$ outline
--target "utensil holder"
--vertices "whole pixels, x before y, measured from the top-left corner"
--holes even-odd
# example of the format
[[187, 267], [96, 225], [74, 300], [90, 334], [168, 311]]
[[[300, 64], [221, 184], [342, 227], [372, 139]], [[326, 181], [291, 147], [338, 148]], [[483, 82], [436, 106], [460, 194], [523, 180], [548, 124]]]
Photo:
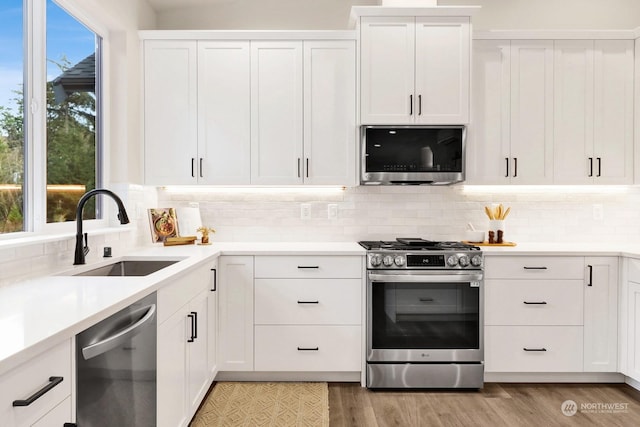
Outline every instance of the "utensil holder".
[[505, 220], [489, 220], [489, 226], [488, 239], [489, 243], [493, 243], [500, 244], [504, 242]]

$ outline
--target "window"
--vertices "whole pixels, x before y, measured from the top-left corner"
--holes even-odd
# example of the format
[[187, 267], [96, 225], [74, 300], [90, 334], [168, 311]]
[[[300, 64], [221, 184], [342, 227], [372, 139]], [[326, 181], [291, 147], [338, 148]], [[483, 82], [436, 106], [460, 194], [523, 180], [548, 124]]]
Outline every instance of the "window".
[[[100, 36], [77, 20], [53, 0], [2, 0], [0, 4], [0, 235], [23, 231], [42, 230], [46, 223], [74, 221], [77, 201], [87, 191], [101, 186], [102, 155], [101, 126], [101, 88], [102, 40]], [[102, 218], [94, 197], [84, 208], [85, 219]], [[70, 3], [66, 0], [59, 0], [62, 5]]]
[[0, 3], [0, 233], [8, 233], [24, 230], [24, 203], [23, 199], [24, 169], [23, 93], [24, 60], [23, 47], [23, 5], [22, 0], [5, 0]]
[[[86, 191], [96, 188], [96, 184], [100, 181], [98, 164], [100, 144], [97, 129], [99, 114], [99, 91], [100, 38], [51, 0], [47, 0], [46, 18], [47, 26], [46, 33], [47, 87], [46, 166], [47, 174], [46, 199], [47, 223], [70, 221], [75, 220], [76, 207], [80, 198]], [[95, 219], [97, 211], [96, 206], [96, 198], [91, 198], [83, 210], [85, 219]]]

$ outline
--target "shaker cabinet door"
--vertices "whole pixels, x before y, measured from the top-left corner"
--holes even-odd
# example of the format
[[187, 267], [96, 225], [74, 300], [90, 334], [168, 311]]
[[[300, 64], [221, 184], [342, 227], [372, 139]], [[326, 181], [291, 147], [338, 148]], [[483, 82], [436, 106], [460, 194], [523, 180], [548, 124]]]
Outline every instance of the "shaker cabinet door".
[[303, 128], [303, 80], [302, 41], [251, 41], [251, 184], [274, 184], [279, 185], [303, 183], [303, 161], [302, 150]]
[[415, 65], [415, 17], [362, 17], [361, 22], [361, 124], [409, 124], [414, 122], [414, 107], [416, 100], [414, 95]]
[[197, 183], [197, 47], [195, 41], [171, 41], [149, 40], [144, 42], [144, 150], [145, 154], [144, 169], [145, 184], [149, 185], [192, 184]]
[[248, 41], [198, 41], [198, 183], [203, 184], [250, 184], [250, 50]]

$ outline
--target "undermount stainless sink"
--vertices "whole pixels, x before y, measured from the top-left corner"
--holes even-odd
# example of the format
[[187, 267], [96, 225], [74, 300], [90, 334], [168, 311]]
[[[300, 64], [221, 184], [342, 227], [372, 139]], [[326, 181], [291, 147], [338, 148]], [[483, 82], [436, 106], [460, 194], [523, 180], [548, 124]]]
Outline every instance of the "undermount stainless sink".
[[73, 274], [75, 276], [145, 276], [151, 274], [176, 263], [180, 261], [177, 260], [123, 260], [84, 272]]

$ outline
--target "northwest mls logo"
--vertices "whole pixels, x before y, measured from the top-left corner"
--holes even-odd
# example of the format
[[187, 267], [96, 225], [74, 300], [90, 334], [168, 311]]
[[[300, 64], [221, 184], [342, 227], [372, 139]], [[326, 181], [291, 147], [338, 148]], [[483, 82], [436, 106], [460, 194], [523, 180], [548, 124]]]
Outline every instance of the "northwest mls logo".
[[572, 400], [565, 400], [561, 405], [561, 410], [564, 415], [568, 417], [576, 414], [578, 409], [576, 402]]

